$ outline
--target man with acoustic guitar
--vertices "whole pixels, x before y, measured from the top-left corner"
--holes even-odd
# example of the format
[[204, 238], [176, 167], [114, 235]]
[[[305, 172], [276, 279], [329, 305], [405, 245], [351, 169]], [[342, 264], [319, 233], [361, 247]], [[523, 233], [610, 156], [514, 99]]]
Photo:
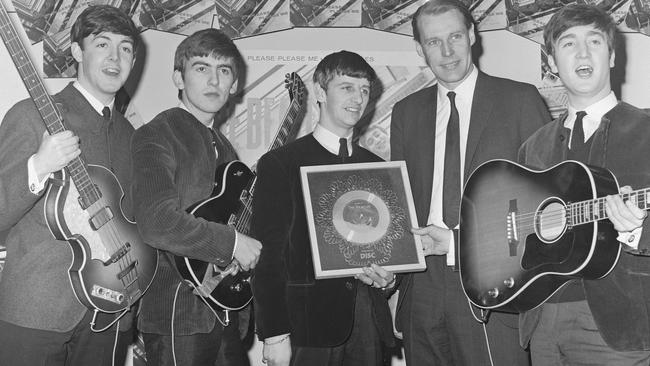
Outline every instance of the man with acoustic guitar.
[[216, 168], [237, 158], [234, 148], [214, 124], [216, 115], [238, 90], [239, 78], [244, 71], [245, 65], [239, 50], [227, 36], [217, 29], [206, 29], [197, 32], [182, 41], [176, 49], [172, 79], [179, 92], [180, 105], [159, 113], [154, 119], [137, 130], [132, 139], [132, 150], [134, 162], [134, 182], [133, 189], [136, 217], [139, 229], [146, 243], [161, 251], [159, 270], [148, 292], [142, 299], [138, 327], [143, 334], [148, 365], [171, 365], [198, 366], [213, 365], [217, 359], [224, 326], [228, 325], [228, 313], [211, 308], [204, 297], [195, 295], [195, 287], [180, 276], [174, 257], [186, 257], [226, 267], [234, 258], [243, 271], [254, 268], [259, 257], [261, 245], [258, 241], [236, 230], [231, 226], [197, 217], [185, 211], [193, 204], [210, 197], [214, 189]]
[[[568, 111], [558, 119], [540, 129], [523, 144], [520, 150], [520, 161], [530, 167], [545, 169], [566, 160], [574, 160], [610, 170], [621, 184], [627, 185], [620, 189], [620, 193], [629, 193], [632, 189], [628, 185], [643, 187], [650, 185], [650, 163], [648, 159], [650, 135], [650, 115], [631, 105], [618, 101], [611, 88], [610, 69], [614, 66], [617, 36], [616, 24], [607, 13], [595, 6], [573, 4], [564, 7], [554, 14], [544, 29], [544, 38], [550, 69], [559, 75], [566, 88], [568, 97]], [[522, 345], [530, 344], [533, 365], [648, 365], [650, 361], [650, 260], [650, 238], [648, 230], [647, 214], [630, 199], [625, 201], [618, 195], [607, 196], [605, 208], [609, 220], [602, 220], [597, 224], [613, 232], [609, 244], [622, 247], [618, 260], [609, 273], [602, 278], [593, 280], [579, 279], [568, 282], [540, 306], [523, 313], [520, 318], [520, 333]], [[585, 240], [601, 240], [598, 233], [595, 238]]]
[[[71, 52], [78, 66], [76, 80], [52, 97], [62, 115], [67, 130], [50, 135], [34, 101], [29, 99], [20, 102], [9, 110], [0, 127], [0, 202], [4, 203], [0, 211], [0, 230], [10, 229], [6, 242], [7, 260], [0, 285], [0, 363], [13, 366], [54, 365], [123, 365], [132, 336], [132, 317], [129, 313], [106, 331], [95, 333], [95, 329], [107, 326], [117, 315], [100, 313], [96, 316], [74, 296], [68, 272], [74, 257], [67, 242], [54, 239], [48, 228], [43, 210], [46, 203], [46, 189], [55, 189], [63, 183], [49, 178], [82, 154], [87, 163], [104, 166], [112, 171], [127, 192], [131, 175], [131, 156], [129, 152], [129, 140], [134, 130], [130, 123], [114, 108], [115, 94], [125, 83], [133, 66], [139, 39], [138, 30], [126, 14], [113, 6], [89, 6], [78, 16], [71, 29]], [[131, 201], [128, 195], [122, 207], [130, 214]], [[113, 215], [120, 215], [117, 205], [113, 205]], [[75, 257], [75, 261], [92, 259]]]

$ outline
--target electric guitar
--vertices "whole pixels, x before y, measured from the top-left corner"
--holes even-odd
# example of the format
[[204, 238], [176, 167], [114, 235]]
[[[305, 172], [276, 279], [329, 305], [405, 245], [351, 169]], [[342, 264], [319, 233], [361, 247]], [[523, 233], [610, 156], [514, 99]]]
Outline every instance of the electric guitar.
[[[613, 174], [605, 169], [590, 166], [574, 161], [567, 161], [539, 172], [505, 160], [492, 160], [481, 165], [471, 174], [464, 189], [460, 211], [459, 254], [461, 280], [466, 295], [473, 304], [484, 309], [495, 309], [522, 312], [536, 307], [548, 299], [567, 281], [578, 278], [597, 279], [606, 276], [616, 265], [621, 249], [617, 239], [618, 234], [606, 214], [606, 195], [619, 194], [618, 184]], [[650, 209], [650, 187], [620, 195], [625, 200], [630, 200], [643, 210]]]
[[[233, 161], [217, 167], [215, 187], [211, 195], [208, 199], [195, 203], [187, 209], [189, 213], [212, 222], [216, 222], [233, 226], [237, 232], [248, 234], [250, 229], [250, 222], [252, 214], [252, 201], [255, 188], [256, 176], [245, 164], [239, 161]], [[175, 260], [176, 265], [183, 278], [189, 281], [200, 290], [200, 295], [207, 299], [210, 306], [214, 309], [239, 310], [245, 307], [252, 299], [252, 291], [250, 283], [250, 272], [239, 270], [236, 274], [232, 274], [238, 265], [234, 259], [224, 270], [213, 264], [194, 259], [177, 256]], [[289, 92], [291, 103], [274, 140], [269, 150], [282, 146], [287, 142], [288, 138], [293, 136], [298, 126], [298, 118], [303, 110], [304, 84], [298, 74], [294, 72], [288, 75], [285, 84]]]
[[[44, 213], [49, 230], [57, 240], [68, 241], [73, 253], [73, 260], [67, 272], [75, 295], [79, 301], [90, 309], [108, 313], [116, 313], [127, 309], [137, 301], [149, 287], [157, 269], [157, 251], [143, 243], [134, 223], [124, 217], [121, 205], [124, 192], [115, 175], [107, 168], [98, 165], [86, 164], [80, 156], [71, 161], [65, 168], [53, 174], [46, 192]], [[3, 4], [0, 11], [0, 33], [14, 63], [50, 134], [66, 131], [61, 113], [49, 95], [14, 27]]]

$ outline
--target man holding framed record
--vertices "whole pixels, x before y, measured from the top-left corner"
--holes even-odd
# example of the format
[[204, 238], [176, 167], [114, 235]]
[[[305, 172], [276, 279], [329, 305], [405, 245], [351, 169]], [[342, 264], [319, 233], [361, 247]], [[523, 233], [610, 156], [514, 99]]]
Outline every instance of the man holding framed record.
[[253, 203], [252, 233], [263, 245], [253, 279], [253, 287], [258, 337], [264, 341], [263, 362], [273, 366], [302, 365], [359, 365], [382, 366], [385, 347], [394, 343], [388, 304], [383, 289], [394, 286], [395, 275], [378, 266], [364, 267], [364, 274], [330, 279], [316, 279], [312, 257], [307, 218], [300, 178], [300, 167], [349, 163], [381, 162], [380, 158], [352, 141], [354, 129], [368, 104], [372, 84], [378, 78], [371, 66], [358, 54], [346, 51], [341, 51], [325, 56], [317, 66], [313, 76], [315, 96], [320, 108], [319, 121], [312, 133], [262, 156], [258, 163], [256, 190]]

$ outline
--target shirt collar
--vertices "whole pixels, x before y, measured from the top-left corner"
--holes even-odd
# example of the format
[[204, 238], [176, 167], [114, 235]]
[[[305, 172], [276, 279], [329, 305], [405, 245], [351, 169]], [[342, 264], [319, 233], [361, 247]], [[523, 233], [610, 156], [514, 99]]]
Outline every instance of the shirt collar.
[[[180, 108], [186, 111], [191, 114], [192, 114], [187, 107], [182, 101], [179, 101], [178, 108]], [[213, 118], [207, 126], [210, 129], [212, 129], [214, 123], [214, 119]]]
[[104, 107], [109, 107], [113, 112], [114, 101], [115, 103], [115, 97], [110, 101], [108, 105], [106, 105], [101, 102], [95, 97], [77, 81], [74, 81], [73, 85], [82, 95], [87, 100], [94, 110], [96, 110], [101, 116]]
[[353, 131], [350, 132], [348, 136], [339, 136], [327, 129], [319, 123], [316, 126], [313, 132], [314, 138], [325, 148], [330, 152], [338, 156], [339, 146], [339, 140], [341, 137], [346, 138], [348, 147], [349, 154], [353, 153], [352, 152], [352, 141]]
[[[617, 105], [618, 101], [613, 91], [611, 91], [608, 95], [583, 110], [587, 113], [585, 118], [590, 120], [600, 122], [603, 116]], [[565, 122], [565, 127], [572, 128], [574, 121], [575, 123], [576, 114], [579, 110], [570, 105], [568, 107], [568, 114], [567, 119]]]
[[466, 100], [470, 99], [473, 95], [478, 76], [478, 71], [477, 67], [473, 65], [472, 70], [466, 79], [459, 85], [453, 90], [449, 90], [440, 83], [438, 83], [438, 96], [439, 100], [449, 100], [446, 94], [450, 91], [456, 92], [456, 98], [458, 98]]

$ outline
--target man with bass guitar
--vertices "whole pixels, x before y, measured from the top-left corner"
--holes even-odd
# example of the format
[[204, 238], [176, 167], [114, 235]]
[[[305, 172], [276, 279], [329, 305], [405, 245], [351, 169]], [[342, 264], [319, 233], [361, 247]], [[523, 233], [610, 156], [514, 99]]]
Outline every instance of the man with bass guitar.
[[222, 133], [214, 125], [216, 115], [238, 90], [239, 79], [245, 67], [242, 57], [234, 43], [218, 29], [204, 29], [191, 35], [180, 43], [176, 50], [172, 79], [179, 92], [180, 105], [160, 113], [151, 121], [137, 130], [132, 139], [132, 149], [134, 164], [134, 182], [133, 189], [136, 219], [144, 241], [161, 252], [160, 267], [148, 293], [142, 299], [138, 328], [143, 334], [148, 365], [169, 365], [202, 366], [214, 364], [217, 358], [224, 327], [229, 324], [227, 312], [211, 308], [204, 297], [195, 295], [195, 286], [182, 278], [175, 263], [177, 257], [186, 257], [226, 267], [234, 258], [243, 271], [254, 268], [259, 258], [261, 243], [225, 224], [205, 220], [186, 211], [194, 203], [208, 198], [213, 193], [216, 167], [236, 159], [235, 150]]
[[[650, 115], [631, 105], [618, 101], [611, 88], [610, 68], [614, 66], [617, 35], [616, 24], [606, 12], [596, 6], [572, 4], [559, 9], [545, 26], [544, 35], [549, 65], [554, 73], [558, 73], [567, 90], [569, 110], [558, 119], [542, 127], [523, 144], [520, 150], [520, 161], [534, 168], [545, 169], [566, 160], [573, 160], [610, 170], [620, 184], [644, 187], [650, 185], [650, 163], [648, 159], [650, 135]], [[520, 333], [522, 345], [530, 344], [532, 365], [648, 365], [650, 361], [650, 260], [650, 238], [646, 213], [635, 204], [645, 204], [646, 199], [624, 201], [619, 195], [606, 196], [605, 210], [609, 220], [601, 220], [598, 224], [613, 232], [609, 241], [602, 244], [623, 248], [615, 265], [602, 279], [577, 279], [562, 287], [542, 305], [523, 313], [520, 318]], [[581, 232], [576, 227], [571, 233], [578, 239]], [[630, 186], [620, 188], [621, 193], [630, 193]], [[600, 231], [595, 238], [586, 240], [602, 240]]]
[[[132, 336], [132, 317], [129, 313], [105, 332], [94, 331], [111, 323], [118, 315], [100, 313], [96, 316], [75, 297], [69, 276], [73, 256], [68, 243], [54, 238], [50, 232], [44, 213], [47, 202], [46, 193], [66, 183], [49, 178], [81, 155], [90, 164], [101, 165], [113, 172], [126, 192], [129, 188], [131, 173], [131, 156], [129, 152], [129, 140], [134, 130], [130, 123], [114, 107], [116, 92], [124, 85], [132, 69], [139, 40], [138, 30], [128, 16], [113, 6], [89, 6], [78, 16], [71, 29], [71, 52], [78, 65], [77, 78], [52, 98], [61, 114], [67, 129], [50, 135], [33, 99], [22, 100], [9, 110], [0, 126], [0, 200], [0, 230], [10, 229], [6, 240], [7, 259], [0, 283], [0, 363], [13, 366], [54, 365], [123, 365]], [[121, 206], [129, 216], [131, 201], [128, 195]], [[115, 217], [121, 214], [116, 204], [111, 210]], [[32, 86], [37, 79], [30, 79], [26, 83]], [[75, 261], [92, 259], [75, 257]], [[10, 26], [4, 24], [3, 33]], [[10, 48], [15, 51], [18, 44]]]

